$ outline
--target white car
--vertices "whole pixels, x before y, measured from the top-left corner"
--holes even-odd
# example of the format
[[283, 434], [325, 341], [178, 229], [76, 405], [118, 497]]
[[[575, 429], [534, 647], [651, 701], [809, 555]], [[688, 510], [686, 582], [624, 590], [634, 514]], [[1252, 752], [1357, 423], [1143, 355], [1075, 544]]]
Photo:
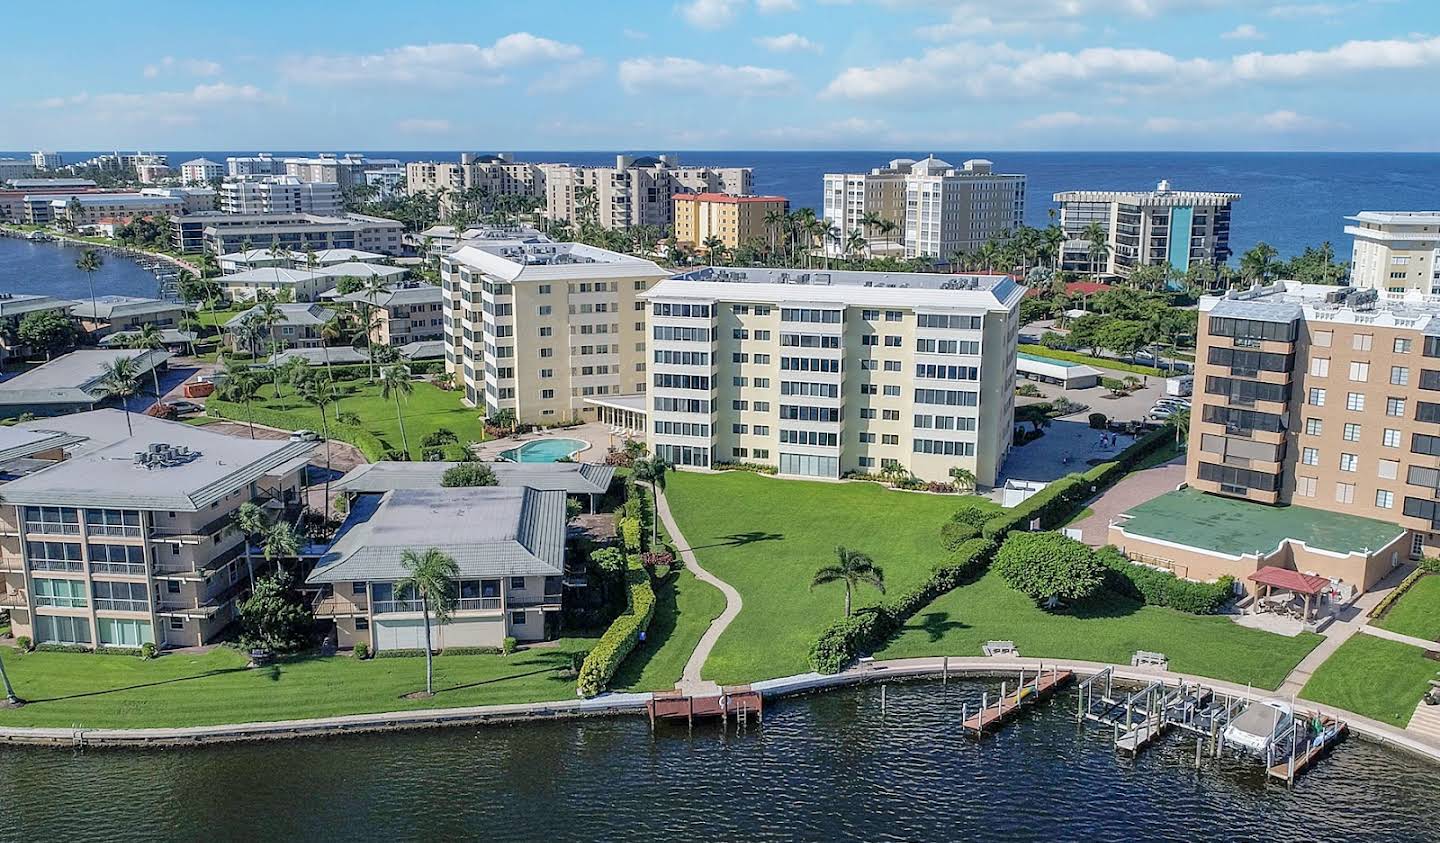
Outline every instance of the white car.
[[289, 440], [293, 442], [316, 442], [320, 440], [320, 436], [314, 430], [302, 429], [290, 433]]
[[1160, 405], [1156, 405], [1150, 409], [1149, 416], [1152, 418], [1163, 420], [1171, 417], [1177, 412], [1176, 408]]

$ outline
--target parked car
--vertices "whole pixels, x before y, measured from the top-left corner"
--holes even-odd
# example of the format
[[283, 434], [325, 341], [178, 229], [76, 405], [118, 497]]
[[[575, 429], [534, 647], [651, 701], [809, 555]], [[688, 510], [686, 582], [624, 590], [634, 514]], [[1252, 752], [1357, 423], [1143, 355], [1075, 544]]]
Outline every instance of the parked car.
[[291, 433], [289, 437], [290, 441], [295, 442], [316, 442], [320, 440], [319, 434], [312, 430], [304, 429], [300, 429]]
[[1160, 405], [1156, 405], [1150, 409], [1149, 416], [1152, 418], [1164, 420], [1170, 418], [1178, 411], [1174, 408]]
[[1177, 409], [1183, 409], [1187, 410], [1191, 408], [1191, 403], [1188, 399], [1166, 398], [1160, 398], [1155, 403], [1155, 407], [1171, 407]]
[[176, 414], [184, 415], [198, 413], [204, 411], [204, 406], [193, 401], [182, 400], [169, 402], [169, 404]]

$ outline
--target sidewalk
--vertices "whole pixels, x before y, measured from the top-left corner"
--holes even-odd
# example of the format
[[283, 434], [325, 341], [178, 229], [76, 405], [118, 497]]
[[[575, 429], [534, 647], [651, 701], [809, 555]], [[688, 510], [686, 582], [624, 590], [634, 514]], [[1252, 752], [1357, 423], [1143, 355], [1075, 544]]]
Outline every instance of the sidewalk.
[[1369, 612], [1391, 591], [1400, 583], [1409, 572], [1408, 565], [1395, 569], [1378, 583], [1377, 587], [1360, 596], [1345, 610], [1344, 615], [1333, 620], [1321, 634], [1325, 636], [1325, 640], [1307, 655], [1287, 677], [1276, 693], [1282, 696], [1297, 696], [1313, 674], [1315, 670], [1347, 640], [1367, 625]]
[[1368, 624], [1361, 627], [1360, 631], [1372, 636], [1389, 640], [1417, 647], [1431, 652], [1440, 652], [1440, 643], [1398, 633]]
[[677, 550], [685, 564], [700, 580], [718, 588], [726, 597], [726, 608], [708, 627], [687, 662], [677, 689], [691, 696], [719, 694], [720, 689], [715, 683], [703, 680], [701, 674], [704, 665], [719, 638], [743, 608], [743, 600], [737, 590], [702, 567], [691, 549], [688, 541], [680, 531], [670, 511], [667, 500], [662, 491], [651, 489], [656, 495], [657, 507], [661, 522], [677, 546]]

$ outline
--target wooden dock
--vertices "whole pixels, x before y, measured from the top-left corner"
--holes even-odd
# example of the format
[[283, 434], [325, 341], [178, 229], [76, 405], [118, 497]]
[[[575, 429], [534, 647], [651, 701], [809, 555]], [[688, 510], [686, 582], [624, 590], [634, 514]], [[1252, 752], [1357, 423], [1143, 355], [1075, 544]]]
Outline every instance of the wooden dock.
[[688, 696], [677, 690], [656, 692], [647, 705], [652, 730], [659, 719], [684, 719], [690, 726], [698, 718], [719, 718], [726, 723], [733, 716], [739, 723], [752, 716], [763, 722], [763, 696], [748, 685], [723, 687], [718, 695], [704, 696]]
[[987, 693], [983, 698], [979, 711], [972, 715], [968, 714], [968, 706], [962, 713], [962, 728], [981, 736], [985, 730], [1002, 725], [1024, 707], [1035, 704], [1051, 695], [1059, 688], [1073, 679], [1073, 673], [1068, 670], [1048, 669], [1041, 668], [1033, 676], [1022, 671], [1017, 684], [1012, 688], [1003, 684], [1000, 694], [992, 704]]
[[1329, 716], [1321, 716], [1319, 729], [1313, 736], [1308, 729], [1308, 721], [1297, 721], [1292, 742], [1279, 753], [1272, 753], [1268, 770], [1270, 776], [1291, 783], [1300, 773], [1319, 760], [1331, 747], [1345, 736], [1347, 728], [1344, 722]]

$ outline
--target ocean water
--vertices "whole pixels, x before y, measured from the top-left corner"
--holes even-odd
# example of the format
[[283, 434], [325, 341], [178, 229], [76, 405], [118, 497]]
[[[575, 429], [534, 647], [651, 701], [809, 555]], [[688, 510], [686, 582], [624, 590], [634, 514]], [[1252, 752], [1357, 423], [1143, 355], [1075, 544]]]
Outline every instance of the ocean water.
[[[1343, 232], [1344, 216], [1363, 210], [1432, 210], [1440, 207], [1440, 153], [1098, 152], [1012, 152], [915, 149], [892, 151], [676, 151], [682, 163], [755, 167], [755, 191], [787, 196], [794, 207], [820, 208], [823, 173], [864, 171], [898, 157], [922, 157], [930, 152], [956, 165], [969, 158], [988, 158], [1000, 172], [1019, 172], [1028, 175], [1026, 222], [1038, 227], [1048, 223], [1052, 193], [1074, 189], [1145, 190], [1168, 178], [1174, 189], [1236, 192], [1242, 194], [1233, 216], [1232, 245], [1237, 255], [1263, 239], [1288, 256], [1328, 239], [1343, 257], [1351, 248]], [[515, 150], [517, 160], [602, 164], [613, 163], [615, 152]], [[458, 151], [342, 150], [404, 160], [458, 160]], [[254, 151], [169, 151], [172, 166], [202, 155], [221, 162], [226, 156], [255, 154]], [[97, 152], [64, 152], [66, 161], [80, 161]], [[315, 154], [315, 150], [272, 150], [278, 156]]]

